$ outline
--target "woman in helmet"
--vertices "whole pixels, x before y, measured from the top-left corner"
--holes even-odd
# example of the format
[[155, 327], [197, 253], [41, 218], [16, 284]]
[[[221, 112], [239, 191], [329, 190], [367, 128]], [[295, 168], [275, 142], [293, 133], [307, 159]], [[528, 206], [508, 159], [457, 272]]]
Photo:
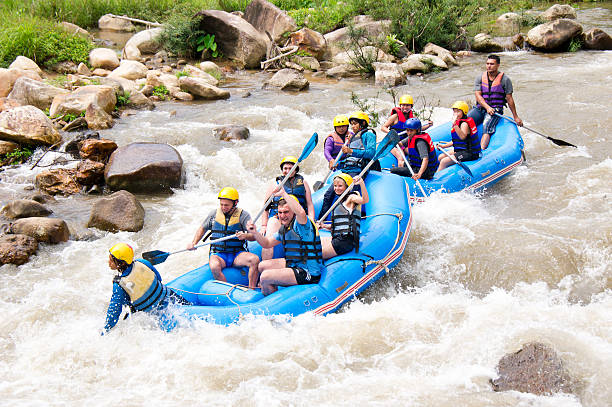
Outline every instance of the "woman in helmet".
[[330, 170], [336, 166], [335, 159], [346, 141], [346, 137], [351, 135], [352, 133], [348, 131], [349, 127], [349, 118], [345, 115], [337, 115], [333, 120], [334, 132], [329, 134], [325, 141], [324, 150], [324, 157], [328, 160]]
[[[287, 180], [283, 187], [288, 194], [295, 196], [309, 218], [314, 219], [315, 213], [311, 195], [311, 190], [309, 185], [299, 172], [299, 165], [292, 177]], [[275, 195], [271, 202], [262, 215], [262, 233], [266, 236], [272, 236], [280, 230], [281, 224], [276, 215], [280, 197]], [[294, 156], [287, 156], [282, 159], [280, 165], [281, 175], [276, 178], [275, 183], [271, 184], [268, 188], [265, 195], [266, 200], [272, 195], [279, 191], [278, 186], [285, 176], [290, 172], [294, 165], [297, 165], [298, 159]], [[273, 258], [273, 249], [262, 249], [262, 260], [267, 260]]]
[[210, 239], [217, 239], [233, 235], [234, 238], [210, 245], [209, 266], [214, 278], [220, 281], [227, 281], [222, 269], [229, 267], [248, 267], [249, 288], [255, 289], [259, 276], [258, 269], [259, 257], [248, 251], [246, 240], [254, 240], [253, 235], [247, 232], [247, 222], [251, 220], [250, 214], [237, 206], [239, 199], [238, 191], [231, 187], [225, 187], [218, 193], [219, 207], [211, 211], [198, 229], [192, 241], [188, 244], [187, 249], [193, 249], [204, 235], [206, 231], [211, 231]]
[[134, 252], [131, 246], [124, 243], [118, 243], [110, 248], [108, 265], [110, 269], [116, 271], [113, 281], [113, 293], [108, 308], [103, 334], [107, 332], [116, 325], [123, 310], [123, 306], [129, 306], [132, 312], [141, 311], [159, 313], [172, 304], [191, 305], [188, 301], [171, 289], [162, 284], [162, 279], [159, 273], [151, 263], [146, 260], [140, 259], [134, 261]]
[[[406, 129], [405, 124], [408, 119], [415, 117], [413, 112], [414, 100], [411, 95], [402, 95], [399, 100], [399, 107], [394, 107], [391, 112], [391, 114], [380, 130], [387, 134], [391, 129], [395, 129], [398, 133]], [[433, 125], [433, 121], [428, 121], [423, 126], [422, 130], [426, 130]]]
[[[442, 143], [438, 145], [444, 148], [453, 146], [453, 152], [448, 152], [449, 155], [454, 155], [457, 160], [463, 162], [477, 160], [480, 154], [481, 148], [476, 125], [474, 121], [471, 117], [466, 117], [470, 107], [463, 101], [457, 101], [452, 105], [453, 115], [453, 122], [451, 130], [452, 142]], [[438, 172], [456, 163], [449, 157], [444, 156], [440, 161]]]
[[409, 136], [397, 145], [403, 150], [405, 156], [415, 175], [413, 175], [407, 167], [395, 167], [391, 169], [392, 173], [404, 176], [411, 176], [414, 180], [423, 179], [431, 179], [434, 175], [438, 166], [438, 161], [434, 146], [430, 136], [422, 131], [420, 120], [415, 118], [406, 121], [406, 134]]
[[350, 252], [354, 249], [358, 252], [359, 248], [359, 231], [361, 216], [361, 206], [369, 202], [369, 197], [364, 181], [358, 177], [352, 178], [349, 174], [340, 173], [333, 178], [334, 203], [353, 182], [359, 185], [363, 195], [362, 197], [357, 191], [352, 191], [344, 197], [342, 202], [336, 206], [330, 215], [331, 219], [331, 224], [322, 222], [317, 226], [331, 230], [332, 237], [321, 237], [322, 247], [323, 259], [327, 259], [332, 257]]

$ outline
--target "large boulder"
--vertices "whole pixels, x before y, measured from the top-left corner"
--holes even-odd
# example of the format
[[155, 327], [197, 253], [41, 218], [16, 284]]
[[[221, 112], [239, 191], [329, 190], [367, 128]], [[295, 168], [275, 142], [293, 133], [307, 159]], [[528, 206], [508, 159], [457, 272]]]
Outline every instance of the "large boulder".
[[399, 65], [395, 63], [391, 63], [375, 62], [373, 66], [375, 70], [375, 85], [380, 86], [385, 86], [389, 87], [396, 86], [400, 84], [404, 83], [404, 74], [402, 70]]
[[325, 37], [318, 32], [305, 27], [291, 34], [290, 37], [290, 45], [298, 46], [301, 51], [308, 53], [318, 60], [321, 60], [324, 56], [327, 50], [327, 43]]
[[53, 125], [49, 118], [39, 109], [33, 106], [27, 105], [13, 108], [0, 113], [0, 139], [17, 142], [21, 144], [52, 145], [61, 141], [62, 137]]
[[110, 14], [106, 14], [101, 17], [98, 21], [98, 23], [100, 30], [118, 31], [120, 32], [124, 31], [126, 32], [130, 32], [135, 30], [135, 26], [128, 20], [116, 17]]
[[533, 47], [539, 50], [552, 52], [565, 50], [572, 39], [577, 36], [581, 35], [583, 30], [581, 25], [572, 19], [559, 19], [543, 24], [539, 25], [531, 29], [527, 34], [527, 42]]
[[577, 17], [576, 10], [572, 6], [568, 5], [563, 5], [555, 4], [545, 11], [540, 14], [540, 19], [551, 21], [559, 19], [576, 19]]
[[38, 202], [33, 200], [25, 199], [21, 199], [12, 201], [5, 205], [2, 209], [2, 214], [8, 218], [15, 219], [19, 218], [34, 217], [46, 216], [52, 213], [52, 211], [48, 209]]
[[124, 189], [133, 192], [168, 192], [173, 187], [177, 187], [181, 185], [183, 169], [183, 161], [178, 151], [168, 144], [148, 143], [133, 143], [117, 149], [111, 156], [105, 171], [105, 179], [107, 186], [114, 190]]
[[472, 45], [472, 50], [478, 52], [500, 52], [504, 51], [504, 47], [493, 39], [489, 34], [479, 33], [474, 37]]
[[145, 65], [137, 61], [133, 60], [127, 60], [125, 59], [120, 62], [120, 66], [113, 70], [109, 77], [113, 78], [116, 77], [120, 77], [131, 80], [134, 80], [146, 77], [148, 69]]
[[514, 35], [520, 31], [520, 22], [521, 18], [519, 14], [513, 12], [509, 12], [501, 15], [496, 19], [495, 26], [498, 32], [502, 35]]
[[249, 138], [250, 132], [248, 128], [244, 126], [236, 125], [229, 125], [225, 126], [221, 126], [214, 129], [214, 133], [216, 137], [223, 141], [245, 140]]
[[296, 90], [300, 91], [309, 88], [309, 82], [302, 73], [294, 69], [285, 68], [280, 70], [273, 75], [269, 80], [264, 83], [264, 87], [277, 87], [283, 90]]
[[432, 43], [428, 43], [424, 48], [423, 53], [426, 54], [434, 55], [442, 59], [447, 66], [458, 65], [458, 64], [451, 51], [439, 46]]
[[119, 58], [114, 50], [107, 48], [96, 48], [91, 50], [89, 56], [89, 61], [92, 68], [101, 68], [111, 70], [117, 68], [120, 64]]
[[36, 252], [38, 248], [38, 244], [37, 240], [29, 236], [21, 234], [15, 235], [6, 235], [0, 236], [0, 264], [11, 264], [20, 265], [26, 263], [29, 259], [30, 256]]
[[10, 69], [0, 68], [0, 97], [5, 97], [9, 95], [12, 90], [14, 84], [19, 77], [25, 76], [33, 80], [42, 81], [40, 75], [33, 71], [26, 70], [13, 68], [14, 69]]
[[364, 46], [359, 53], [353, 50], [342, 52], [335, 55], [332, 61], [333, 63], [338, 65], [345, 64], [355, 64], [361, 57], [366, 58], [371, 60], [374, 62], [393, 62], [394, 58], [383, 51], [373, 46]]
[[408, 73], [413, 74], [419, 72], [427, 73], [431, 71], [436, 68], [442, 70], [448, 69], [448, 65], [439, 57], [434, 55], [427, 54], [412, 54], [402, 61], [401, 68], [404, 73]]
[[[327, 46], [326, 51], [323, 58], [327, 60], [332, 60], [334, 56], [346, 50], [349, 37], [349, 31], [348, 27], [344, 27], [326, 34], [324, 36]], [[355, 24], [355, 28], [364, 30], [365, 35], [372, 38], [379, 38], [383, 39], [390, 33], [391, 27], [391, 20], [371, 21], [366, 19], [362, 22]]]
[[219, 82], [220, 81], [210, 74], [192, 65], [187, 64], [183, 69], [183, 71], [188, 73], [190, 77], [193, 77], [202, 79], [214, 86], [218, 86]]
[[238, 16], [219, 10], [206, 10], [197, 14], [200, 18], [200, 28], [209, 33], [215, 35], [215, 40], [224, 56], [240, 64], [247, 68], [259, 68], [260, 61], [265, 57], [269, 40], [265, 35], [261, 33], [248, 22]]
[[224, 99], [228, 99], [230, 96], [230, 92], [224, 89], [219, 88], [208, 83], [205, 79], [184, 76], [179, 79], [179, 83], [180, 89], [193, 95], [198, 98], [211, 100]]
[[598, 28], [593, 28], [585, 32], [584, 32], [582, 37], [585, 48], [589, 49], [598, 50], [612, 50], [612, 37], [604, 31]]
[[221, 69], [218, 65], [211, 61], [202, 61], [199, 65], [199, 69], [207, 73], [217, 79], [220, 79], [224, 77], [223, 73]]
[[43, 192], [52, 195], [62, 195], [66, 196], [79, 193], [81, 189], [80, 187], [74, 179], [75, 171], [76, 170], [60, 168], [58, 169], [54, 169], [41, 172], [36, 176], [35, 183], [36, 187]]
[[491, 381], [494, 391], [503, 391], [512, 390], [540, 395], [550, 395], [561, 392], [570, 393], [575, 392], [575, 384], [564, 366], [563, 362], [553, 348], [541, 343], [528, 343], [515, 353], [505, 355], [499, 362], [497, 368], [499, 377]]
[[1, 99], [0, 97], [0, 112], [2, 112], [6, 110], [12, 109], [12, 108], [21, 106], [23, 105], [19, 102], [13, 99], [7, 99], [6, 97], [2, 97]]
[[113, 124], [113, 119], [111, 115], [105, 111], [95, 103], [91, 103], [86, 109], [85, 114], [85, 119], [87, 126], [90, 130], [101, 130], [111, 128]]
[[273, 4], [265, 0], [253, 0], [246, 7], [243, 18], [259, 31], [263, 33], [268, 32], [274, 41], [278, 43], [284, 39], [283, 35], [290, 32], [294, 31], [297, 27], [294, 19], [287, 14], [287, 12], [280, 9]]
[[89, 138], [84, 140], [78, 145], [80, 157], [85, 160], [91, 160], [106, 163], [118, 146], [114, 141], [106, 139]]
[[23, 105], [32, 105], [42, 110], [50, 108], [54, 97], [60, 94], [66, 94], [70, 92], [68, 90], [49, 85], [43, 82], [31, 79], [27, 77], [19, 77], [16, 81], [11, 92], [8, 96], [8, 99], [16, 100], [18, 102]]
[[333, 67], [325, 71], [325, 75], [329, 77], [338, 79], [348, 77], [357, 76], [361, 75], [359, 71], [354, 65], [350, 64], [340, 64]]
[[104, 85], [88, 85], [79, 88], [68, 94], [64, 94], [56, 96], [53, 101], [50, 110], [50, 116], [54, 117], [67, 114], [79, 115], [86, 110], [89, 105], [93, 103], [99, 106], [109, 114], [113, 111], [117, 101], [115, 91], [113, 87]]
[[[140, 54], [154, 54], [161, 48], [161, 44], [157, 40], [164, 28], [159, 27], [157, 28], [147, 29], [139, 32], [130, 38], [126, 43], [124, 48], [125, 52], [125, 56], [129, 59], [139, 60]], [[128, 54], [128, 50], [133, 48], [135, 48], [139, 51], [138, 55], [132, 54]]]
[[64, 220], [55, 218], [37, 217], [30, 217], [17, 220], [10, 225], [9, 232], [13, 234], [21, 234], [29, 236], [35, 239], [39, 242], [54, 243], [66, 242], [70, 236], [69, 228]]
[[153, 102], [140, 91], [131, 91], [128, 103], [126, 107], [133, 109], [153, 110], [155, 106]]
[[87, 159], [79, 162], [75, 176], [75, 179], [79, 184], [89, 186], [102, 183], [104, 178], [104, 174], [105, 164], [100, 162]]
[[178, 87], [179, 85], [177, 76], [172, 74], [164, 73], [158, 70], [151, 70], [147, 72], [146, 79], [146, 84], [154, 87], [158, 87], [162, 85], [168, 89], [172, 87]]
[[114, 232], [121, 231], [128, 231], [135, 232], [139, 231], [143, 228], [144, 222], [145, 210], [138, 200], [132, 194], [125, 190], [121, 190], [110, 195], [99, 199], [93, 205], [87, 227], [94, 227], [102, 230]]
[[9, 69], [19, 69], [28, 71], [32, 71], [41, 76], [43, 73], [40, 67], [32, 60], [24, 56], [19, 56], [9, 65]]

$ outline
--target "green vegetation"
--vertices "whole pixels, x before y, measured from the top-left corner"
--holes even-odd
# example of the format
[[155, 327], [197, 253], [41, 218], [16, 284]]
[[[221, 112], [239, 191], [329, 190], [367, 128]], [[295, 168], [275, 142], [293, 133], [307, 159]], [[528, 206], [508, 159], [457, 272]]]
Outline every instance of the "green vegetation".
[[576, 52], [583, 48], [583, 43], [580, 37], [576, 37], [572, 38], [568, 46], [568, 52]]
[[215, 41], [215, 35], [207, 34], [206, 35], [200, 34], [196, 40], [197, 47], [196, 50], [197, 52], [201, 52], [203, 57], [208, 52], [214, 58], [218, 57], [220, 53], [217, 48], [217, 44]]
[[160, 85], [153, 88], [153, 90], [152, 95], [160, 98], [160, 100], [165, 100], [168, 98], [169, 92], [167, 88], [163, 85]]
[[64, 88], [67, 83], [67, 76], [65, 75], [59, 75], [57, 76], [52, 78], [48, 78], [44, 80], [44, 82], [50, 85], [61, 88]]
[[239, 11], [245, 12], [246, 6], [252, 1], [250, 0], [220, 0], [218, 1], [219, 5], [220, 9], [221, 9], [228, 12]]
[[62, 120], [68, 123], [73, 121], [77, 119], [79, 117], [84, 117], [85, 115], [85, 110], [78, 115], [78, 116], [74, 114], [70, 113], [67, 113], [62, 116], [61, 117]]
[[175, 73], [176, 77], [179, 78], [186, 76], [190, 76], [189, 72], [185, 70], [182, 70]]
[[22, 148], [15, 150], [0, 157], [0, 165], [8, 165], [21, 164], [27, 161], [33, 153], [33, 151], [26, 147], [22, 147]]
[[374, 98], [368, 99], [362, 99], [355, 93], [351, 91], [350, 99], [354, 106], [356, 106], [357, 110], [365, 112], [369, 116], [370, 120], [370, 127], [374, 128], [379, 125], [380, 119], [380, 113], [377, 109], [377, 103], [376, 103], [379, 99], [380, 92], [378, 92]]
[[115, 109], [117, 109], [120, 107], [126, 106], [130, 101], [130, 93], [129, 91], [125, 91], [122, 93], [117, 93], [116, 97], [117, 99]]

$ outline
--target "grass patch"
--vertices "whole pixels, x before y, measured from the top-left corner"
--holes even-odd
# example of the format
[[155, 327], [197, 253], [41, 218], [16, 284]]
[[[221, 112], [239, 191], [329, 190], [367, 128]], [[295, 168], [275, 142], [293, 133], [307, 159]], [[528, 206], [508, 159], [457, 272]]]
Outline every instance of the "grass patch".
[[44, 79], [44, 82], [50, 85], [61, 88], [64, 88], [67, 83], [67, 76], [65, 75], [58, 75], [52, 78], [48, 78]]
[[185, 70], [183, 70], [175, 73], [176, 77], [179, 78], [186, 76], [190, 76], [189, 72]]

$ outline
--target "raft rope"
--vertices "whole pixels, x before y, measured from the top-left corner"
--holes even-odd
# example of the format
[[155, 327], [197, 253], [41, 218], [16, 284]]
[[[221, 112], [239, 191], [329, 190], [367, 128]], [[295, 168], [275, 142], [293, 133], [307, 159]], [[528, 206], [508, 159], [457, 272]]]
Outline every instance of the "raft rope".
[[233, 291], [238, 288], [246, 291], [251, 289], [247, 286], [239, 284], [232, 284], [225, 282], [220, 282], [220, 283], [228, 285], [229, 287], [228, 291], [224, 293], [211, 293], [193, 292], [176, 288], [170, 288], [174, 291], [179, 291], [185, 293], [197, 295], [212, 296], [218, 296], [225, 295], [231, 303], [237, 306], [239, 314], [239, 318], [243, 318], [243, 313], [242, 315], [240, 304], [234, 301], [230, 296]]

